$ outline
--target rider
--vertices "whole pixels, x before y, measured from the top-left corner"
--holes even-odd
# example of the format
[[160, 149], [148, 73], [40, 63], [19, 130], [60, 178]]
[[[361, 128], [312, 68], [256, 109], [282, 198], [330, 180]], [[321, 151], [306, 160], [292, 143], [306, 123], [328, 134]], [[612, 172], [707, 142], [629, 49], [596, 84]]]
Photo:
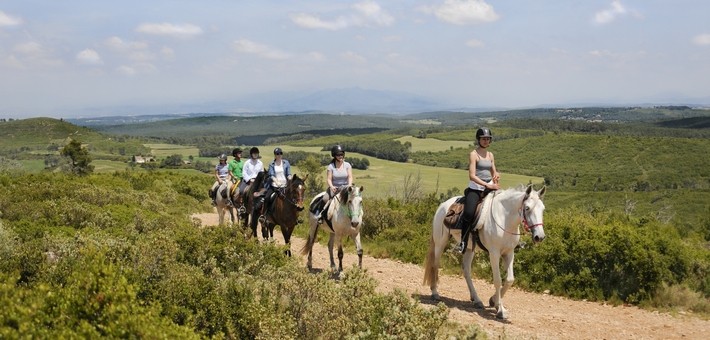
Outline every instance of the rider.
[[273, 200], [271, 197], [274, 191], [274, 188], [282, 188], [286, 187], [288, 179], [291, 179], [291, 173], [289, 160], [283, 159], [283, 151], [280, 147], [276, 147], [273, 152], [274, 154], [274, 160], [270, 163], [268, 171], [268, 177], [264, 184], [264, 188], [266, 189], [265, 198], [266, 211], [270, 212], [272, 207]]
[[333, 158], [327, 168], [327, 181], [328, 189], [326, 190], [326, 194], [322, 195], [322, 203], [318, 205], [314, 211], [314, 214], [319, 217], [318, 224], [322, 223], [325, 207], [328, 201], [338, 193], [344, 187], [351, 186], [353, 182], [352, 167], [350, 163], [344, 160], [345, 152], [341, 145], [336, 145], [331, 148], [331, 155]]
[[498, 183], [500, 178], [495, 166], [493, 153], [487, 150], [492, 140], [492, 133], [490, 129], [483, 127], [478, 129], [475, 136], [477, 141], [478, 147], [469, 153], [469, 185], [464, 194], [465, 199], [463, 212], [458, 222], [462, 229], [461, 236], [461, 242], [457, 249], [459, 252], [464, 253], [466, 249], [471, 225], [475, 220], [476, 207], [484, 195], [484, 192], [496, 190], [500, 188]]
[[[216, 180], [209, 192], [212, 199], [212, 204], [216, 207], [216, 196], [219, 190], [224, 183], [227, 187], [227, 192], [229, 192], [231, 188], [231, 182], [227, 180], [229, 175], [227, 160], [227, 155], [223, 153], [219, 157], [219, 163], [215, 167], [215, 176]], [[231, 206], [233, 205], [231, 198], [228, 198], [228, 205]]]
[[[262, 162], [259, 158], [259, 149], [256, 147], [252, 147], [250, 150], [250, 159], [245, 162], [244, 165], [242, 175], [242, 181], [239, 187], [239, 191], [244, 194], [247, 186], [253, 182], [259, 172], [264, 172], [264, 167]], [[243, 202], [247, 202], [244, 199]]]
[[[240, 148], [236, 148], [232, 150], [232, 154], [234, 158], [233, 160], [229, 161], [228, 166], [230, 181], [233, 185], [237, 185], [237, 188], [241, 187], [240, 182], [242, 179], [242, 174], [245, 161], [241, 159], [242, 149]], [[230, 199], [231, 197], [231, 189], [230, 191]], [[243, 193], [240, 190], [239, 194]]]

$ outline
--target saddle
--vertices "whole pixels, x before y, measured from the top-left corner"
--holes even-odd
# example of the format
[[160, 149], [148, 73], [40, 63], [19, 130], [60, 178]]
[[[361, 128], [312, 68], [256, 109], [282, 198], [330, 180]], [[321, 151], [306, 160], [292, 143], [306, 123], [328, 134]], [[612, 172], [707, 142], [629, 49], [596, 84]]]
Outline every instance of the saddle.
[[[447, 228], [461, 230], [462, 226], [458, 222], [461, 217], [464, 208], [465, 200], [465, 194], [459, 198], [450, 206], [444, 219], [444, 224]], [[492, 191], [485, 190], [482, 195], [476, 207], [475, 219], [471, 225], [476, 225], [480, 217], [480, 213], [485, 197]], [[468, 188], [465, 190], [469, 190]]]

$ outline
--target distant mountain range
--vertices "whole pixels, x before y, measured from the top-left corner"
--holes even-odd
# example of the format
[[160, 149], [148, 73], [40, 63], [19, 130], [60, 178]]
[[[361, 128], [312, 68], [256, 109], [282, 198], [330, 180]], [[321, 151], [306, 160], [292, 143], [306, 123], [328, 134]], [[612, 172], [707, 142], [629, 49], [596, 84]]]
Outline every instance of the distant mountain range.
[[245, 96], [231, 100], [214, 101], [168, 105], [133, 105], [90, 108], [77, 112], [68, 120], [81, 125], [100, 125], [142, 123], [169, 119], [195, 117], [225, 115], [244, 116], [323, 113], [332, 114], [372, 114], [407, 115], [425, 112], [447, 111], [470, 112], [493, 112], [518, 109], [588, 107], [652, 107], [656, 105], [686, 105], [692, 107], [709, 107], [710, 105], [696, 103], [710, 103], [710, 98], [678, 103], [667, 101], [651, 104], [576, 103], [540, 105], [524, 108], [496, 107], [463, 107], [423, 96], [404, 92], [375, 90], [353, 87], [349, 88], [329, 89], [312, 92], [293, 92], [277, 91]]

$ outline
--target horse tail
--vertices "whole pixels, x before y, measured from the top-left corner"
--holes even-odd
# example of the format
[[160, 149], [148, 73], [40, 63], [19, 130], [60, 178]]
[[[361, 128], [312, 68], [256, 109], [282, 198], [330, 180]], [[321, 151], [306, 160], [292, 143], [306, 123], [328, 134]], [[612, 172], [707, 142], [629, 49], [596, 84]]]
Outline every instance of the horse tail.
[[426, 257], [424, 266], [425, 270], [423, 281], [423, 285], [435, 286], [438, 281], [438, 265], [436, 262], [436, 256], [435, 252], [436, 248], [434, 237], [433, 234], [430, 239], [429, 249]]
[[310, 231], [309, 233], [306, 242], [300, 251], [301, 255], [308, 255], [311, 251], [315, 242], [318, 225], [316, 225], [312, 233]]

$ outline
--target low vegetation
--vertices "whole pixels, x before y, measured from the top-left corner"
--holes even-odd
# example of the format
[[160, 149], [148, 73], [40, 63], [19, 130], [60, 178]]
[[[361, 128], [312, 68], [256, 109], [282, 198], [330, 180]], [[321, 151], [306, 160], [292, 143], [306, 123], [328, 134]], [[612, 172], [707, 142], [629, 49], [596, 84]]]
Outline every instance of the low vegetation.
[[[83, 338], [121, 337], [174, 338], [295, 338], [299, 339], [352, 337], [365, 338], [387, 337], [428, 339], [451, 332], [452, 326], [446, 322], [448, 313], [443, 303], [427, 310], [401, 292], [382, 294], [375, 292], [376, 283], [356, 267], [348, 270], [344, 279], [334, 282], [327, 273], [311, 274], [296, 261], [286, 258], [279, 247], [245, 239], [240, 229], [229, 227], [201, 227], [188, 218], [191, 211], [208, 209], [205, 188], [209, 185], [210, 177], [161, 172], [125, 172], [79, 177], [56, 174], [26, 175], [0, 175], [0, 210], [2, 214], [0, 227], [0, 337]], [[457, 333], [475, 337], [475, 328]]]

